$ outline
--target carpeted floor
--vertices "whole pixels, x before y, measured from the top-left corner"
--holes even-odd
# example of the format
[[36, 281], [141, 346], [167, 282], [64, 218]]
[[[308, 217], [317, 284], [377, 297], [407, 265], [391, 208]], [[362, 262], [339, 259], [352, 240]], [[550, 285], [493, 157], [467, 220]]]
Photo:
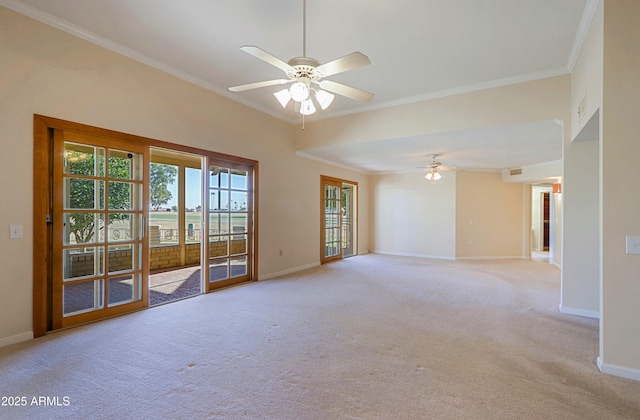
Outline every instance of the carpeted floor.
[[184, 418], [317, 419], [640, 419], [640, 383], [599, 373], [595, 363], [598, 347], [598, 321], [558, 313], [559, 269], [543, 262], [513, 260], [507, 261], [456, 262], [374, 255], [363, 255], [275, 279], [235, 287], [62, 332], [0, 349], [0, 379], [2, 397], [24, 397], [25, 406], [0, 406], [0, 418], [180, 419]]

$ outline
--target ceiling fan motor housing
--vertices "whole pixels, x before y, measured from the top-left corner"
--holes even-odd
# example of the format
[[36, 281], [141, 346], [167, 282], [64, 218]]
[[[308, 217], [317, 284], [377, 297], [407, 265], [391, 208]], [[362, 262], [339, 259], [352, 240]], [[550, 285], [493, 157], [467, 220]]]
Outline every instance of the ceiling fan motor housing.
[[306, 77], [314, 82], [318, 80], [321, 76], [315, 70], [320, 64], [317, 60], [309, 57], [297, 57], [288, 61], [288, 64], [293, 67], [294, 71], [286, 71], [288, 77], [294, 80], [296, 80], [302, 77]]

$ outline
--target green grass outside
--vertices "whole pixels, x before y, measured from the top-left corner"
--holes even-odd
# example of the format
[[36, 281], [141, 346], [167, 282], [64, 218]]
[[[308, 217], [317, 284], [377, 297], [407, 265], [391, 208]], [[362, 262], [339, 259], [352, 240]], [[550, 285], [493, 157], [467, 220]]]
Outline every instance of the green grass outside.
[[[149, 225], [160, 225], [164, 229], [168, 229], [177, 228], [178, 218], [178, 214], [175, 212], [149, 212]], [[194, 229], [198, 229], [200, 226], [201, 213], [197, 212], [188, 212], [186, 214], [185, 225], [193, 224]], [[232, 226], [244, 226], [244, 220], [245, 222], [244, 214], [240, 214], [238, 215], [232, 215]], [[228, 215], [222, 212], [221, 222], [224, 226], [227, 223]], [[239, 223], [234, 223], [234, 219], [239, 221]]]
[[[178, 215], [176, 212], [149, 212], [149, 218], [151, 222], [158, 221], [177, 221]], [[186, 214], [186, 223], [200, 223], [201, 214], [198, 212], [190, 212]]]

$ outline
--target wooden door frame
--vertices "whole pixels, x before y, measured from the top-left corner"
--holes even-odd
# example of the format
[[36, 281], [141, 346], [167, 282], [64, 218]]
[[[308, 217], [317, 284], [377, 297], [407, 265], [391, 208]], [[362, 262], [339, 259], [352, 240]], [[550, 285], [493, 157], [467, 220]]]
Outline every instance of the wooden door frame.
[[[550, 218], [552, 212], [551, 208], [552, 204], [552, 195], [551, 191], [542, 191], [541, 194], [541, 237], [540, 250], [543, 252], [550, 252], [551, 236], [551, 224], [552, 222]], [[546, 229], [544, 228], [546, 223]], [[544, 245], [546, 240], [546, 246]]]
[[[342, 253], [342, 243], [340, 246], [340, 254], [333, 257], [325, 258], [324, 250], [325, 240], [325, 206], [324, 202], [325, 198], [324, 186], [329, 183], [336, 184], [340, 184], [341, 191], [342, 193], [342, 184], [348, 184], [353, 185], [356, 191], [355, 196], [355, 209], [354, 213], [358, 212], [359, 204], [358, 206], [359, 196], [357, 192], [358, 188], [358, 183], [355, 181], [323, 175], [321, 175], [320, 180], [320, 263], [322, 264], [343, 258]], [[355, 234], [354, 237], [354, 247], [353, 256], [357, 256], [358, 252], [357, 248], [359, 231], [358, 226], [358, 218], [356, 213], [354, 219]], [[342, 228], [342, 219], [341, 221], [341, 230]]]
[[253, 184], [249, 187], [254, 201], [253, 212], [251, 281], [258, 281], [258, 213], [258, 187], [259, 165], [258, 161], [173, 143], [82, 124], [45, 116], [34, 114], [33, 126], [34, 138], [33, 169], [33, 331], [34, 338], [42, 336], [51, 330], [52, 322], [49, 312], [51, 297], [49, 282], [51, 259], [50, 251], [53, 238], [51, 225], [47, 218], [51, 214], [52, 196], [49, 186], [52, 175], [52, 150], [51, 145], [53, 129], [67, 130], [96, 136], [112, 138], [142, 144], [148, 147], [155, 147], [212, 157], [216, 159], [247, 164], [253, 167]]

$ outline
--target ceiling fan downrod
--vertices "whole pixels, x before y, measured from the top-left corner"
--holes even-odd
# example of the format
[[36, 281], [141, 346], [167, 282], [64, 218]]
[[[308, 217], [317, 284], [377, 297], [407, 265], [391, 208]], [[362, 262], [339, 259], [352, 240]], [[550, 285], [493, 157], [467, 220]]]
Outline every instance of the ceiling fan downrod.
[[302, 57], [306, 57], [306, 0], [303, 0], [303, 48], [303, 52]]

